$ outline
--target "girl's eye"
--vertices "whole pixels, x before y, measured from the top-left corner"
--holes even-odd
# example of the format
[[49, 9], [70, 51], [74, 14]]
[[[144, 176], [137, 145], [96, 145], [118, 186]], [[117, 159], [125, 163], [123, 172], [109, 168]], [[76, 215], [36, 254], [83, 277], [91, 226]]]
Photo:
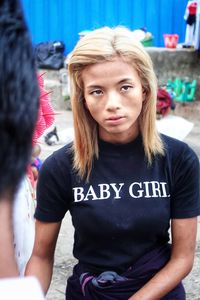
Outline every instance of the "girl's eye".
[[130, 89], [134, 87], [130, 85], [123, 85], [121, 88], [122, 93], [123, 92], [126, 92], [130, 90]]
[[102, 95], [103, 94], [102, 90], [93, 90], [95, 91], [91, 91], [90, 94], [96, 96]]

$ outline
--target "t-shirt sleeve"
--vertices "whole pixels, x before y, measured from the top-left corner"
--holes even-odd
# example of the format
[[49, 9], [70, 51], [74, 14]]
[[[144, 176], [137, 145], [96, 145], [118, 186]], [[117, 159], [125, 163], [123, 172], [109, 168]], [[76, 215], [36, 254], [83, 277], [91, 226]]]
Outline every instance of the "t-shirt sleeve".
[[69, 169], [66, 163], [59, 162], [53, 154], [48, 158], [46, 159], [42, 166], [40, 170], [38, 179], [36, 196], [37, 200], [37, 204], [35, 214], [35, 218], [41, 221], [48, 222], [58, 222], [62, 220], [65, 214], [69, 209], [71, 194], [70, 196], [71, 185], [71, 181], [69, 173]]
[[200, 213], [200, 197], [199, 192], [200, 186], [199, 171], [200, 169], [199, 164], [199, 160], [197, 156], [194, 152], [189, 146], [185, 144], [185, 145], [181, 152], [173, 164], [173, 183], [174, 181], [173, 188], [171, 198], [171, 218], [188, 218], [198, 216]]

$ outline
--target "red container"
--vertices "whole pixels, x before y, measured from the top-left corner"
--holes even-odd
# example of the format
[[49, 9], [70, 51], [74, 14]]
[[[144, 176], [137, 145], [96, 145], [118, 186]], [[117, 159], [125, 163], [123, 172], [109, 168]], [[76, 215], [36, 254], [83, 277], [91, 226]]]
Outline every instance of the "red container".
[[166, 34], [162, 35], [164, 36], [164, 43], [166, 48], [176, 48], [178, 41], [179, 37], [178, 34]]

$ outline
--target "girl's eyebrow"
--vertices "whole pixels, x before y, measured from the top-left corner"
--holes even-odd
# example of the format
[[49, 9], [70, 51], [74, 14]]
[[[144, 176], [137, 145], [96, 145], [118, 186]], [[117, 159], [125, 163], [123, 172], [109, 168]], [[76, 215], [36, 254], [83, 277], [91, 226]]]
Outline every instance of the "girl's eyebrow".
[[[92, 84], [85, 87], [88, 89], [98, 89], [99, 88], [100, 89], [104, 87], [100, 85], [98, 85]], [[125, 78], [116, 83], [119, 84], [127, 82], [132, 82], [133, 81], [132, 78]]]
[[87, 88], [85, 89], [100, 89], [103, 87], [99, 85], [89, 85], [85, 87]]
[[121, 80], [117, 83], [120, 84], [126, 82], [132, 82], [133, 81], [132, 78], [125, 78]]

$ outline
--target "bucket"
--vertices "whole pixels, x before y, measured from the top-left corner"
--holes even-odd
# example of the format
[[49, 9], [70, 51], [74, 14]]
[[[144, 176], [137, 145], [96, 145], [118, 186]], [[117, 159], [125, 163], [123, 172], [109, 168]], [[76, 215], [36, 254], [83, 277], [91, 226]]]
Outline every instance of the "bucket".
[[162, 35], [164, 36], [164, 43], [166, 48], [176, 48], [178, 41], [179, 37], [178, 34], [166, 34]]
[[152, 47], [153, 45], [153, 38], [149, 39], [144, 39], [140, 42], [142, 43], [144, 47]]

